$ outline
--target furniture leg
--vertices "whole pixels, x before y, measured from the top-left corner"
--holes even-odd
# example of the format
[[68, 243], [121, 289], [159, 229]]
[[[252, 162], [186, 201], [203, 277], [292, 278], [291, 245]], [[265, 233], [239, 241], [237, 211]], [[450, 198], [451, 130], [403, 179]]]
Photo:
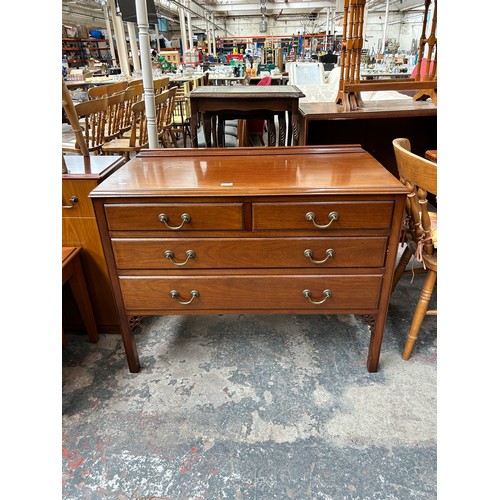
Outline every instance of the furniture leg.
[[276, 146], [276, 129], [274, 120], [274, 116], [272, 116], [267, 119], [268, 139], [268, 146]]
[[392, 285], [391, 294], [394, 292], [395, 288], [404, 272], [412, 254], [412, 252], [408, 245], [407, 245], [404, 250], [401, 256], [394, 273], [393, 281]]
[[98, 342], [99, 336], [95, 320], [92, 309], [92, 306], [88, 292], [79, 255], [78, 255], [73, 260], [74, 271], [72, 276], [68, 280], [79, 311], [90, 341], [94, 343]]
[[434, 270], [429, 270], [420, 294], [419, 300], [416, 307], [407, 337], [406, 343], [402, 357], [405, 361], [410, 358], [414, 344], [417, 338], [423, 320], [427, 312], [428, 306], [437, 278], [437, 274]]

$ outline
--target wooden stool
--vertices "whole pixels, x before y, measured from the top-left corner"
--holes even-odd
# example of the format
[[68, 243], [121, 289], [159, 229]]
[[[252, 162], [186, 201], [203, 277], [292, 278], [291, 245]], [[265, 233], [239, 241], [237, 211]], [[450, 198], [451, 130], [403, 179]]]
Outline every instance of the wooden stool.
[[[69, 281], [70, 287], [82, 319], [90, 341], [94, 343], [98, 342], [99, 336], [85, 279], [81, 263], [80, 255], [81, 247], [62, 247], [62, 285]], [[67, 341], [63, 329], [62, 336], [63, 347], [66, 347]]]

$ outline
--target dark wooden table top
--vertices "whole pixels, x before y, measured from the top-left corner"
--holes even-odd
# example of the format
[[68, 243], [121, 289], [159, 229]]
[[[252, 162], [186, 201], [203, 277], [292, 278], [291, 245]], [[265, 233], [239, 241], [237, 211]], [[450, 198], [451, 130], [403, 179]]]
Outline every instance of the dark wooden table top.
[[308, 119], [318, 120], [327, 119], [358, 119], [392, 117], [419, 116], [433, 116], [437, 115], [437, 107], [431, 100], [423, 101], [415, 101], [408, 99], [402, 99], [400, 100], [389, 100], [365, 101], [365, 107], [357, 110], [349, 111], [344, 111], [343, 105], [339, 105], [334, 102], [312, 102], [299, 104], [299, 111], [302, 116]]
[[267, 98], [271, 99], [282, 98], [296, 98], [305, 97], [305, 95], [300, 89], [293, 85], [277, 86], [269, 86], [261, 87], [253, 85], [241, 85], [237, 86], [201, 86], [191, 91], [188, 95], [191, 99], [202, 98], [210, 99], [231, 98], [249, 99], [250, 98]]

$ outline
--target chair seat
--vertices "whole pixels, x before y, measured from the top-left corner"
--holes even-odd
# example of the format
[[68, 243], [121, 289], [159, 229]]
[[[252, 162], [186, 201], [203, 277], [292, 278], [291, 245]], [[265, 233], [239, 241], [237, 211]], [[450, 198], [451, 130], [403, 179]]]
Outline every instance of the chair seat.
[[131, 152], [134, 151], [138, 151], [143, 148], [148, 146], [147, 145], [137, 146], [130, 146], [130, 138], [118, 138], [106, 143], [102, 147], [102, 151], [106, 153], [112, 153], [127, 151]]

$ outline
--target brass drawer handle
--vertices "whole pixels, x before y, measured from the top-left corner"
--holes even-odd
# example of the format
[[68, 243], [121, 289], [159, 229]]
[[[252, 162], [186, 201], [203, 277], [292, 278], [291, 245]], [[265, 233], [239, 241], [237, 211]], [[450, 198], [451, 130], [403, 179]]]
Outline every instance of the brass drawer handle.
[[307, 290], [303, 290], [303, 294], [312, 304], [317, 305], [323, 304], [329, 297], [332, 297], [332, 293], [331, 290], [327, 289], [323, 291], [323, 296], [325, 297], [321, 300], [317, 301], [311, 299], [311, 291], [306, 289]]
[[165, 224], [165, 226], [172, 230], [178, 230], [182, 228], [185, 223], [189, 223], [191, 220], [190, 214], [184, 213], [181, 216], [181, 224], [178, 226], [170, 226], [168, 223], [168, 217], [166, 214], [162, 213], [158, 215], [158, 219]]
[[184, 305], [189, 305], [194, 299], [199, 297], [200, 295], [198, 291], [193, 289], [190, 293], [191, 297], [189, 301], [183, 301], [179, 299], [179, 295], [178, 291], [174, 290], [171, 290], [170, 294], [171, 298], [175, 299], [179, 304]]
[[70, 209], [74, 208], [76, 203], [78, 203], [79, 200], [78, 199], [76, 196], [72, 196], [69, 200], [69, 203], [70, 201], [71, 205], [62, 205], [62, 208], [66, 209]]
[[310, 259], [310, 261], [314, 264], [321, 264], [325, 263], [328, 259], [334, 257], [335, 253], [335, 251], [331, 248], [326, 250], [325, 254], [325, 258], [322, 260], [317, 260], [313, 259], [313, 252], [311, 249], [307, 249], [303, 252], [305, 257]]
[[330, 221], [328, 224], [324, 225], [320, 225], [316, 223], [315, 218], [315, 213], [313, 212], [308, 212], [305, 216], [306, 220], [311, 221], [314, 225], [316, 227], [320, 229], [325, 229], [329, 227], [334, 221], [338, 220], [339, 216], [338, 212], [333, 211], [329, 213], [328, 217]]
[[194, 259], [196, 255], [194, 251], [192, 250], [187, 250], [186, 253], [186, 260], [182, 262], [177, 262], [173, 260], [174, 258], [174, 252], [170, 250], [166, 250], [164, 253], [165, 257], [172, 262], [172, 264], [176, 265], [177, 266], [183, 266], [187, 264], [190, 259]]

